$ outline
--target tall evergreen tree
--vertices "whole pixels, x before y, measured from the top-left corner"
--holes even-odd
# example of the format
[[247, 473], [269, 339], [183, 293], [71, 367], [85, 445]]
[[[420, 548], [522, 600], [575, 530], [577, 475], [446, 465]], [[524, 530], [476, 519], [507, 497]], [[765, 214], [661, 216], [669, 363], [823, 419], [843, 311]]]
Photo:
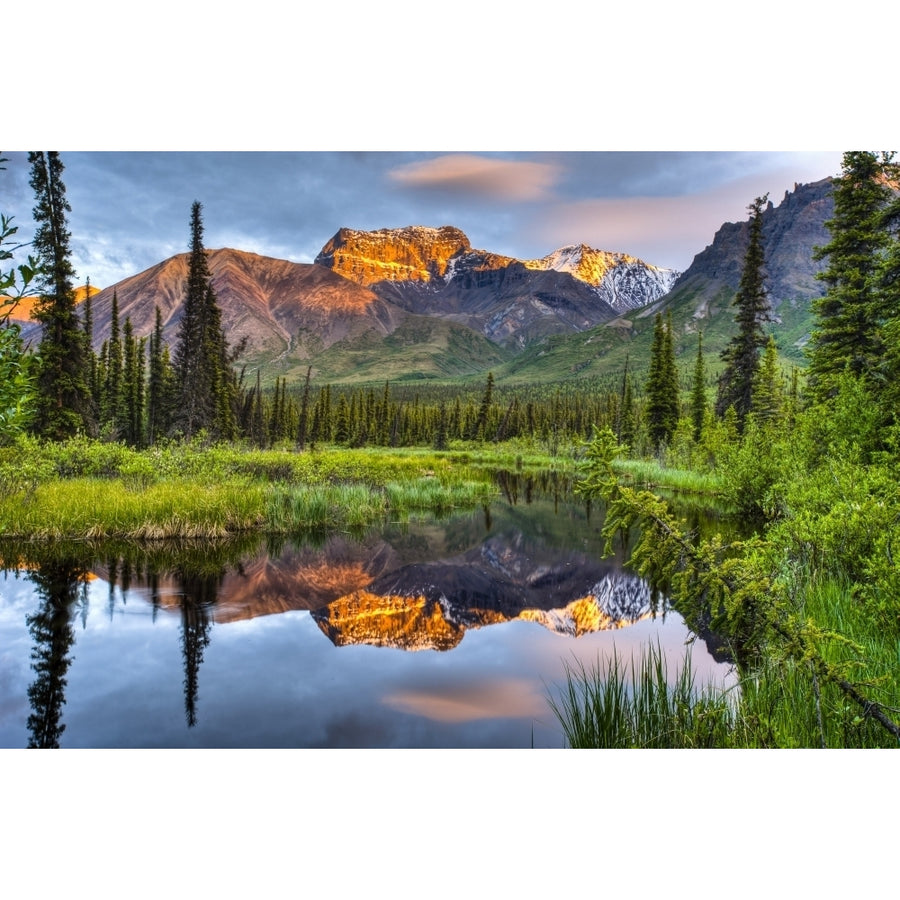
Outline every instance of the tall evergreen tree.
[[705, 369], [702, 346], [702, 330], [698, 334], [698, 346], [694, 372], [691, 400], [691, 418], [693, 429], [693, 440], [698, 443], [701, 437], [705, 421], [706, 411]]
[[739, 428], [742, 432], [746, 416], [751, 412], [753, 387], [759, 365], [760, 354], [767, 340], [763, 325], [770, 319], [770, 307], [765, 286], [765, 253], [762, 232], [762, 211], [768, 198], [768, 194], [756, 198], [748, 208], [750, 212], [749, 240], [744, 259], [740, 283], [732, 305], [736, 308], [735, 319], [738, 330], [721, 355], [726, 364], [720, 377], [715, 408], [720, 418], [731, 405], [735, 408]]
[[144, 359], [146, 344], [145, 339], [135, 339], [130, 316], [125, 321], [123, 332], [123, 353], [120, 419], [117, 431], [123, 441], [132, 446], [142, 446], [144, 441], [143, 436], [145, 380]]
[[783, 392], [779, 383], [779, 376], [777, 364], [777, 349], [774, 337], [770, 335], [758, 370], [754, 385], [752, 403], [752, 412], [758, 422], [765, 424], [772, 423], [780, 416], [783, 400]]
[[160, 308], [156, 305], [154, 329], [150, 336], [149, 347], [149, 372], [147, 382], [147, 442], [153, 445], [170, 430], [172, 417], [173, 374], [169, 360], [168, 349], [163, 340], [163, 326]]
[[891, 230], [892, 238], [879, 273], [878, 285], [883, 297], [885, 320], [881, 330], [885, 351], [882, 369], [879, 373], [880, 377], [879, 399], [885, 412], [885, 420], [890, 423], [900, 423], [900, 229], [900, 196], [898, 196], [885, 213], [884, 220], [886, 227]]
[[679, 388], [674, 361], [674, 349], [671, 332], [671, 318], [664, 326], [662, 315], [658, 312], [655, 318], [653, 342], [651, 348], [650, 366], [646, 388], [647, 401], [645, 408], [645, 414], [649, 437], [656, 452], [670, 440], [677, 424], [679, 401]]
[[826, 267], [819, 277], [827, 286], [826, 294], [813, 304], [817, 322], [810, 342], [809, 391], [815, 399], [824, 399], [833, 393], [838, 378], [845, 371], [866, 378], [880, 370], [885, 348], [882, 328], [891, 312], [879, 277], [891, 240], [884, 217], [892, 197], [890, 181], [896, 179], [898, 166], [893, 161], [893, 153], [852, 151], [843, 154], [842, 175], [834, 181], [834, 216], [826, 223], [832, 237], [828, 244], [816, 250], [815, 259], [827, 259]]
[[93, 309], [90, 277], [86, 279], [85, 295], [82, 307], [82, 324], [85, 346], [85, 355], [87, 363], [87, 379], [91, 400], [92, 417], [98, 420], [101, 401], [101, 388], [98, 377], [98, 366], [97, 355], [93, 349]]
[[31, 170], [30, 184], [35, 193], [36, 203], [33, 213], [37, 226], [32, 245], [44, 264], [39, 283], [40, 295], [34, 314], [42, 326], [37, 379], [38, 389], [34, 427], [39, 434], [52, 439], [63, 439], [81, 430], [93, 433], [96, 427], [88, 382], [84, 335], [75, 310], [74, 269], [71, 263], [67, 214], [71, 210], [61, 176], [64, 168], [57, 152], [29, 151]]
[[488, 372], [484, 392], [478, 414], [469, 438], [476, 440], [484, 438], [492, 401], [494, 378], [492, 372]]
[[309, 427], [309, 405], [310, 383], [312, 367], [308, 366], [307, 372], [305, 377], [304, 388], [302, 396], [299, 418], [297, 440], [297, 448], [301, 451], [305, 450]]
[[101, 427], [115, 436], [119, 435], [123, 426], [124, 386], [123, 381], [124, 363], [117, 295], [115, 288], [111, 304], [110, 336], [106, 348], [106, 366], [100, 418]]
[[221, 314], [211, 282], [211, 275], [203, 242], [202, 205], [196, 201], [192, 204], [190, 253], [183, 313], [173, 359], [176, 387], [176, 410], [173, 424], [188, 438], [204, 428], [216, 437], [230, 438], [236, 435], [237, 378], [234, 372], [221, 322]]

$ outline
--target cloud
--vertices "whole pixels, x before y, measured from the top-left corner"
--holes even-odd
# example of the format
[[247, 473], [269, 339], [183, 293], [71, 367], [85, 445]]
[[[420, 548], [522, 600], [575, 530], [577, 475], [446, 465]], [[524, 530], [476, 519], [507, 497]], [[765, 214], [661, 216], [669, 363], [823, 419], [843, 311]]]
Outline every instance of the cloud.
[[523, 161], [513, 161], [462, 153], [441, 156], [400, 166], [388, 172], [389, 179], [406, 188], [467, 194], [510, 202], [531, 202], [547, 199], [561, 174], [561, 168], [555, 164]]
[[[732, 179], [709, 189], [679, 196], [604, 197], [553, 204], [521, 224], [528, 237], [551, 249], [575, 243], [585, 243], [597, 249], [632, 254], [651, 264], [685, 270], [694, 256], [710, 244], [722, 223], [744, 221], [749, 215], [747, 208], [755, 197], [768, 193], [770, 201], [776, 206], [782, 201], [785, 190], [793, 190], [797, 177], [797, 168], [775, 168]], [[829, 173], [819, 170], [815, 180]]]

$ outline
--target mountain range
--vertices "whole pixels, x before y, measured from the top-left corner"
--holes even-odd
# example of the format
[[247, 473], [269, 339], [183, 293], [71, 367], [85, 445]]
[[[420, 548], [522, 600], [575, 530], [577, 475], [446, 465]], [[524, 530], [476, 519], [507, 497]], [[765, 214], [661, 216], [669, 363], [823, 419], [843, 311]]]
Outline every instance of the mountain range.
[[[732, 299], [740, 278], [750, 223], [725, 223], [683, 274], [632, 257], [579, 245], [563, 247], [539, 259], [521, 260], [474, 248], [459, 228], [413, 226], [372, 231], [339, 228], [310, 265], [225, 248], [208, 251], [209, 266], [229, 343], [247, 342], [242, 364], [259, 369], [266, 383], [280, 376], [299, 381], [311, 365], [317, 381], [346, 382], [458, 378], [493, 371], [499, 380], [557, 380], [603, 374], [621, 365], [627, 353], [639, 360], [648, 350], [654, 312], [670, 310], [677, 329], [676, 353], [689, 353], [701, 328], [709, 351], [723, 345], [733, 329]], [[776, 206], [770, 202], [762, 215], [769, 293], [782, 352], [798, 356], [810, 324], [810, 300], [822, 293], [812, 249], [830, 239], [825, 224], [834, 209], [829, 178], [812, 184], [798, 185]], [[177, 339], [189, 256], [184, 252], [98, 292], [93, 299], [95, 349], [109, 338], [113, 295], [117, 298], [120, 320], [130, 317], [136, 337], [150, 335], [158, 305], [164, 324], [164, 337], [171, 345]], [[22, 317], [25, 339], [38, 340], [38, 325]]]

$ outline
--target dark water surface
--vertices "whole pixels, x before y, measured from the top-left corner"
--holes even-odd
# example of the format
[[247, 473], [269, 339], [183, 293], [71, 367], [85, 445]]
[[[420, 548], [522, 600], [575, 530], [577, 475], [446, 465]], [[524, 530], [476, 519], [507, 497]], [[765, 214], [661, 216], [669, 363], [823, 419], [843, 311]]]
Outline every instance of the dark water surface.
[[[653, 599], [647, 586], [616, 559], [603, 557], [599, 516], [569, 496], [516, 484], [504, 486], [504, 500], [476, 513], [382, 527], [360, 535], [336, 534], [291, 541], [248, 540], [222, 545], [193, 545], [0, 548], [3, 568], [0, 577], [0, 743], [1, 747], [58, 746], [65, 748], [283, 748], [470, 748], [563, 747], [563, 735], [547, 699], [564, 682], [566, 663], [591, 665], [615, 652], [626, 659], [652, 641], [664, 648], [673, 674], [692, 635], [679, 615]], [[703, 638], [692, 644], [692, 661], [700, 683], [730, 681], [730, 665], [713, 658]]]

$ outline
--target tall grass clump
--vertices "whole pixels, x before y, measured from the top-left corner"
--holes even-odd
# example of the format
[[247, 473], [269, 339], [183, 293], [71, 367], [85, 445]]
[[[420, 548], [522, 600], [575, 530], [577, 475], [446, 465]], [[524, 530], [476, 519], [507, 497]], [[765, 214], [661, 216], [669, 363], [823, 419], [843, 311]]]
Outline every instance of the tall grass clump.
[[0, 498], [0, 536], [36, 540], [87, 539], [113, 538], [156, 539], [180, 537], [215, 538], [258, 528], [262, 522], [264, 488], [245, 483], [229, 482], [213, 485], [202, 485], [190, 482], [164, 482], [135, 490], [120, 480], [75, 478], [37, 485], [27, 499], [14, 495]]
[[582, 663], [572, 666], [566, 664], [566, 685], [558, 697], [550, 697], [551, 708], [562, 726], [566, 742], [573, 748], [623, 749], [664, 748], [712, 748], [732, 745], [737, 714], [728, 694], [712, 687], [696, 688], [689, 650], [681, 667], [671, 684], [665, 657], [660, 647], [650, 645], [637, 663], [633, 658], [629, 666], [624, 665], [615, 652], [606, 662], [586, 669]]
[[720, 495], [724, 488], [723, 478], [715, 473], [665, 467], [655, 460], [637, 459], [616, 459], [611, 466], [620, 478], [627, 479], [630, 483], [648, 488], [663, 488], [675, 492], [711, 495]]
[[265, 504], [265, 527], [266, 531], [287, 533], [308, 530], [319, 530], [331, 528], [360, 528], [382, 519], [388, 510], [384, 492], [361, 484], [319, 484], [315, 485], [274, 485], [267, 493]]
[[420, 478], [412, 481], [388, 484], [385, 489], [391, 514], [403, 518], [414, 512], [446, 512], [458, 507], [469, 507], [492, 500], [496, 494], [496, 487], [486, 482], [463, 481], [444, 484], [434, 478]]

